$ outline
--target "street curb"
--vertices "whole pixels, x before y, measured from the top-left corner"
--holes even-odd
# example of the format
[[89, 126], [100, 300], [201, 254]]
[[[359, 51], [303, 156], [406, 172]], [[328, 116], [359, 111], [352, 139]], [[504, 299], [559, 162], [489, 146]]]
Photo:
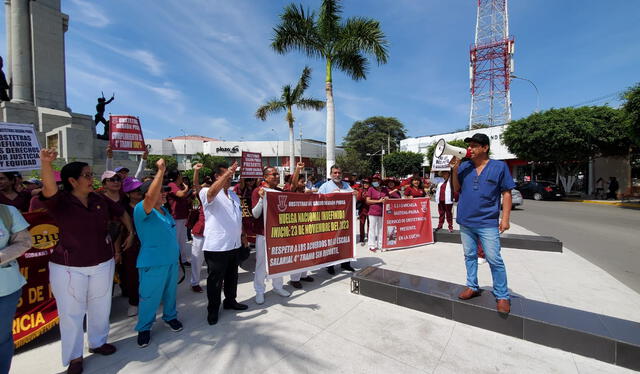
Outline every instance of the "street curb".
[[626, 207], [640, 209], [640, 203], [633, 203], [613, 202], [603, 201], [593, 200], [571, 199], [564, 199], [564, 201], [575, 202], [576, 202], [605, 205]]

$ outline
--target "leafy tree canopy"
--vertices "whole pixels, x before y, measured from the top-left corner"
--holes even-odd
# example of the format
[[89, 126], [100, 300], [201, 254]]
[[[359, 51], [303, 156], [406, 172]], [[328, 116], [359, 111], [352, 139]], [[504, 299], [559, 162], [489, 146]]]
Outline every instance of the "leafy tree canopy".
[[424, 154], [412, 152], [395, 152], [384, 157], [384, 164], [387, 176], [405, 177], [404, 176], [421, 171], [424, 158]]
[[342, 169], [344, 175], [355, 173], [359, 176], [364, 176], [366, 177], [372, 175], [372, 170], [368, 158], [363, 158], [356, 152], [352, 149], [347, 149], [345, 153], [341, 155], [337, 156], [336, 162]]
[[[399, 141], [406, 138], [406, 131], [404, 125], [397, 119], [393, 117], [374, 116], [364, 120], [355, 122], [344, 139], [343, 147], [352, 149], [361, 157], [365, 158], [367, 153], [373, 154], [380, 151], [384, 147], [386, 154], [398, 151]], [[389, 142], [390, 144], [390, 149], [386, 149]], [[390, 137], [390, 142], [387, 138]]]
[[165, 161], [166, 169], [168, 170], [177, 169], [178, 165], [176, 158], [174, 156], [166, 155], [148, 155], [147, 160], [147, 168], [154, 170], [154, 172], [157, 172], [156, 162], [162, 157]]
[[635, 145], [640, 147], [640, 83], [637, 83], [636, 85], [628, 89], [623, 95], [625, 102], [622, 107], [623, 110], [626, 115], [629, 122], [629, 135], [632, 141]]

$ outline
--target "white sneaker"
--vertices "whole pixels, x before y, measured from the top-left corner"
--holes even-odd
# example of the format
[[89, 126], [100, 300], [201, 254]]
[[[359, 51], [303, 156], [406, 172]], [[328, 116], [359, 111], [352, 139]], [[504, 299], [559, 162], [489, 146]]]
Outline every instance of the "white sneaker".
[[292, 294], [286, 290], [282, 288], [277, 289], [275, 288], [274, 287], [274, 292], [279, 295], [283, 297], [288, 297]]
[[264, 294], [262, 293], [256, 293], [255, 300], [258, 305], [260, 305], [264, 303]]
[[130, 317], [136, 316], [138, 313], [138, 308], [137, 306], [129, 305], [127, 312], [127, 316]]
[[478, 258], [478, 265], [481, 265], [487, 263], [487, 260], [484, 258]]

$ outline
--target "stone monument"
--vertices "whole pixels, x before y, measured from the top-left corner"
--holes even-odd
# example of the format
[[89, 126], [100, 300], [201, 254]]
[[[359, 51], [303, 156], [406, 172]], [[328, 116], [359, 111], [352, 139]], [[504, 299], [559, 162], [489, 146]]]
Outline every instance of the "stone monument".
[[[107, 141], [96, 139], [95, 125], [92, 116], [73, 112], [67, 105], [65, 57], [65, 33], [68, 29], [69, 16], [61, 12], [61, 0], [5, 0], [6, 33], [7, 37], [7, 56], [4, 60], [6, 77], [10, 87], [10, 101], [0, 101], [0, 122], [25, 123], [34, 124], [41, 146], [57, 148], [59, 156], [64, 162], [83, 161], [93, 165], [97, 172], [104, 170]], [[135, 168], [137, 164], [128, 160], [128, 154], [116, 153], [115, 164]]]

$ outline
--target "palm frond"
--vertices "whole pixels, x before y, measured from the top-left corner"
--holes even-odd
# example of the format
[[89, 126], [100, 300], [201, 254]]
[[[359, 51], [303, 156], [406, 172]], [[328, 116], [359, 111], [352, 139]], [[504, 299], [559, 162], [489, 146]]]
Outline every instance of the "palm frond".
[[317, 22], [318, 36], [327, 44], [332, 44], [331, 42], [339, 38], [340, 24], [342, 9], [339, 0], [323, 0], [320, 9]]
[[255, 114], [257, 118], [263, 121], [266, 121], [267, 115], [277, 113], [287, 108], [284, 102], [274, 98], [272, 99], [264, 105], [258, 108]]
[[377, 20], [360, 17], [354, 17], [348, 19], [341, 30], [341, 34], [336, 46], [336, 51], [354, 51], [367, 54], [374, 56], [379, 64], [383, 64], [387, 62], [388, 56], [388, 42]]
[[348, 75], [355, 80], [366, 79], [366, 74], [368, 70], [369, 63], [367, 59], [358, 52], [348, 51], [340, 51], [336, 56], [333, 64]]
[[291, 86], [288, 84], [282, 87], [281, 101], [286, 105], [284, 106], [290, 106], [292, 105], [292, 101]]
[[276, 52], [283, 54], [293, 50], [302, 52], [306, 54], [310, 57], [322, 57], [322, 46], [319, 40], [314, 19], [315, 19], [315, 13], [307, 11], [300, 5], [291, 4], [286, 7], [280, 17], [281, 23], [274, 28], [274, 35], [271, 45]]
[[325, 101], [321, 100], [317, 100], [312, 98], [301, 98], [296, 102], [296, 106], [298, 109], [305, 110], [314, 110], [319, 111], [325, 108]]
[[305, 66], [297, 84], [292, 93], [291, 97], [293, 101], [297, 101], [302, 95], [309, 85], [310, 77], [312, 69], [307, 66]]

